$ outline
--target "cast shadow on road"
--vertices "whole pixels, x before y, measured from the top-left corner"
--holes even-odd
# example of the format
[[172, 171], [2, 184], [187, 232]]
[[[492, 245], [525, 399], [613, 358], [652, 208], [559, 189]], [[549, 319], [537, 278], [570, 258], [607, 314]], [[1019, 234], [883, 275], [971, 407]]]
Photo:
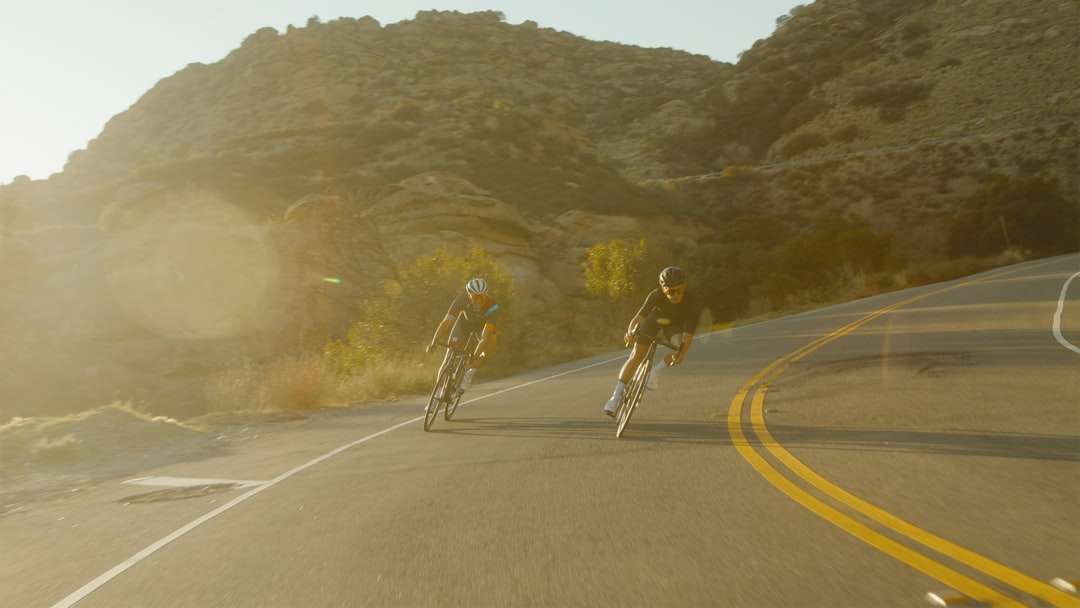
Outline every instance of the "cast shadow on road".
[[[1009, 433], [982, 431], [927, 431], [858, 428], [848, 427], [817, 427], [770, 424], [768, 428], [778, 442], [788, 448], [806, 448], [868, 452], [916, 453], [961, 456], [981, 456], [1041, 460], [1080, 462], [1080, 437], [1068, 435]], [[432, 429], [433, 433], [457, 435], [543, 439], [614, 440], [614, 422], [606, 418], [556, 418], [534, 417], [512, 418], [462, 417]], [[679, 420], [652, 420], [645, 418], [632, 422], [621, 441], [663, 444], [732, 445], [726, 425], [714, 422]], [[750, 434], [750, 444], [761, 446], [760, 442]]]
[[[615, 440], [615, 423], [607, 417], [587, 418], [556, 418], [534, 417], [512, 418], [463, 417], [434, 428], [431, 432], [461, 435], [549, 439]], [[731, 444], [725, 426], [703, 421], [667, 420], [653, 420], [642, 418], [633, 420], [620, 441], [683, 444]]]
[[930, 431], [875, 429], [842, 427], [811, 427], [770, 424], [768, 428], [778, 442], [788, 448], [799, 447], [821, 449], [929, 454], [963, 456], [983, 456], [1037, 460], [1080, 461], [1080, 437], [1067, 435], [1010, 433], [983, 431]]

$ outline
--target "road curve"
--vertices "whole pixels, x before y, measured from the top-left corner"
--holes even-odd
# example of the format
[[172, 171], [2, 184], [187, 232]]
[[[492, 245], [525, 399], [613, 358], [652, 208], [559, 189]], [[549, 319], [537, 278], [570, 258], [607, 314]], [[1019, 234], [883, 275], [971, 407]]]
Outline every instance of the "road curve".
[[[472, 397], [488, 397], [461, 408], [454, 422], [437, 421], [433, 434], [421, 432], [418, 402], [323, 414], [277, 426], [229, 454], [143, 472], [147, 475], [279, 481], [224, 509], [251, 489], [225, 489], [180, 500], [130, 500], [139, 490], [110, 481], [0, 520], [0, 606], [55, 606], [120, 564], [134, 564], [76, 599], [79, 607], [462, 605], [489, 606], [700, 605], [777, 606], [917, 606], [926, 592], [955, 586], [1003, 605], [1075, 605], [1075, 597], [1054, 590], [1045, 580], [1080, 577], [1075, 548], [1080, 542], [1080, 415], [1080, 356], [1058, 344], [1052, 326], [1064, 282], [1080, 269], [1080, 256], [1070, 255], [1001, 269], [953, 282], [898, 292], [727, 331], [697, 342], [687, 364], [664, 373], [623, 439], [615, 440], [611, 421], [599, 413], [619, 363], [600, 358], [477, 386]], [[1080, 295], [1074, 293], [1061, 316], [1060, 333], [1080, 345]]]

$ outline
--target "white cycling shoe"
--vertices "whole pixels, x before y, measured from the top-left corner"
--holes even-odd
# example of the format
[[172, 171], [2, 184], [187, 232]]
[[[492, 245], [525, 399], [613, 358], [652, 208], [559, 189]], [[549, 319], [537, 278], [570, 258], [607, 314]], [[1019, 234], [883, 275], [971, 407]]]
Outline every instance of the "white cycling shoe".
[[611, 417], [615, 416], [619, 401], [618, 397], [613, 396], [612, 398], [607, 401], [603, 408], [603, 412], [607, 415]]
[[625, 387], [620, 383], [613, 393], [611, 397], [607, 402], [603, 408], [603, 412], [610, 417], [614, 417], [619, 404], [622, 398]]
[[648, 377], [646, 384], [646, 389], [652, 391], [659, 390], [659, 373], [668, 366], [662, 359], [662, 361], [654, 365]]
[[464, 391], [470, 387], [474, 376], [477, 370], [474, 368], [470, 368], [464, 373], [460, 387], [460, 390]]

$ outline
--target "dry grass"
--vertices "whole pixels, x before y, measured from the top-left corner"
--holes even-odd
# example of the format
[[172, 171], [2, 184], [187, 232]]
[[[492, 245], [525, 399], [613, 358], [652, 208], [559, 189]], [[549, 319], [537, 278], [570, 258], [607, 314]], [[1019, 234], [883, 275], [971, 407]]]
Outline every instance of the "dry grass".
[[248, 361], [213, 376], [206, 385], [205, 393], [212, 411], [287, 409], [298, 410], [315, 408], [325, 404], [331, 387], [327, 380], [329, 375], [318, 356], [285, 357], [266, 364], [258, 364]]
[[403, 395], [418, 394], [428, 391], [434, 381], [436, 367], [434, 363], [426, 363], [386, 360], [367, 364], [360, 373], [331, 379], [333, 403], [353, 403], [377, 400], [394, 400]]
[[1032, 258], [1028, 253], [1015, 249], [1009, 249], [993, 257], [985, 258], [966, 257], [920, 265], [908, 270], [906, 278], [911, 285], [921, 285], [941, 282], [982, 272], [987, 270], [1017, 263]]
[[353, 375], [339, 376], [317, 355], [284, 357], [262, 365], [247, 361], [214, 376], [206, 383], [205, 392], [212, 411], [267, 410], [306, 410], [334, 405], [380, 400], [394, 400], [403, 395], [423, 393], [429, 388], [434, 377], [434, 364], [392, 360], [378, 361], [365, 366], [361, 371]]

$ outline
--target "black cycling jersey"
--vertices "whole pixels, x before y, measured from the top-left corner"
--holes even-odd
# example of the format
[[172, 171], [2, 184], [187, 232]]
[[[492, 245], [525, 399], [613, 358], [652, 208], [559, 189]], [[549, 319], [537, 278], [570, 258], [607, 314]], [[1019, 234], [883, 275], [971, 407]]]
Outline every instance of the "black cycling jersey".
[[647, 297], [637, 314], [647, 319], [653, 318], [670, 320], [670, 324], [665, 324], [669, 335], [676, 333], [694, 333], [704, 307], [704, 303], [693, 294], [687, 292], [680, 303], [673, 303], [658, 289], [654, 289]]

